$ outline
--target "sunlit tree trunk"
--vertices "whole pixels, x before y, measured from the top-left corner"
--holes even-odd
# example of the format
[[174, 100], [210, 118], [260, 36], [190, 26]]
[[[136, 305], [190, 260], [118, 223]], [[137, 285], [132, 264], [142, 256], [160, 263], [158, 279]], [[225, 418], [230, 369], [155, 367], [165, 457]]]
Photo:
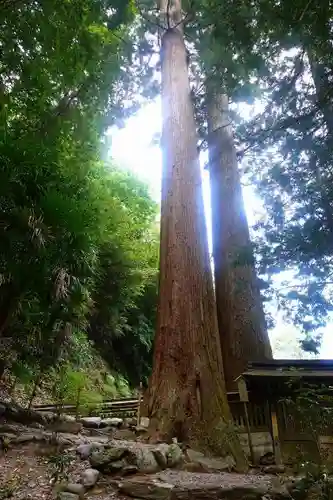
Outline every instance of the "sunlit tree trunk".
[[254, 264], [249, 231], [244, 205], [233, 135], [228, 109], [228, 97], [224, 94], [218, 94], [209, 92], [208, 105], [209, 152], [209, 164], [211, 191], [213, 247], [216, 301], [226, 385], [228, 391], [236, 390], [235, 378], [240, 375], [249, 361], [260, 361], [271, 358], [272, 354]]
[[148, 391], [148, 414], [151, 419], [151, 431], [163, 438], [176, 436], [180, 440], [194, 443], [198, 446], [210, 448], [218, 453], [232, 452], [240, 469], [246, 468], [246, 461], [237, 436], [231, 424], [231, 416], [222, 375], [223, 371], [211, 270], [207, 241], [200, 168], [197, 151], [197, 140], [187, 67], [186, 53], [181, 24], [181, 6], [179, 0], [170, 1], [166, 0], [160, 4], [162, 20], [167, 21], [161, 40], [162, 104], [163, 130], [162, 134], [163, 164], [161, 219], [160, 275], [158, 318], [152, 375]]

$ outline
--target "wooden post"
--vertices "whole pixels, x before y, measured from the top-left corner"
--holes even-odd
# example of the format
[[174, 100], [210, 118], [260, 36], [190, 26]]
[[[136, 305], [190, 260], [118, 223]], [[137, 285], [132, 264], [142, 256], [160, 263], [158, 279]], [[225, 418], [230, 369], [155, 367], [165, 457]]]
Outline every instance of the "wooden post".
[[141, 414], [141, 407], [142, 389], [142, 382], [140, 382], [140, 384], [138, 394], [138, 400], [137, 417], [137, 426], [141, 425], [140, 424]]
[[249, 447], [252, 464], [255, 465], [255, 458], [252, 440], [251, 434], [250, 425], [247, 407], [247, 402], [243, 402], [245, 415], [246, 426], [248, 438]]
[[270, 409], [271, 417], [272, 435], [273, 443], [273, 447], [276, 465], [281, 465], [282, 463], [281, 450], [279, 438], [278, 422], [277, 418], [277, 414], [275, 405], [271, 405]]
[[246, 383], [243, 377], [239, 377], [237, 381], [238, 385], [238, 389], [240, 401], [243, 402], [245, 416], [245, 420], [249, 447], [252, 464], [255, 465], [255, 459], [252, 440], [250, 426], [249, 418], [247, 409], [247, 405], [249, 401], [249, 397], [247, 389]]

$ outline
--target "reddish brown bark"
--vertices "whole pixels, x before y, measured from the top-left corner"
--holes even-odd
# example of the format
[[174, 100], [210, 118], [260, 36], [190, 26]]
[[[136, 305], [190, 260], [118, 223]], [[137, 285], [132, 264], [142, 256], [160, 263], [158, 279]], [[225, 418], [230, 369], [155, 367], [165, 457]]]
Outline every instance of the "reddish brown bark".
[[[222, 359], [218, 331], [215, 301], [207, 242], [200, 169], [197, 151], [197, 140], [186, 61], [186, 52], [181, 29], [179, 24], [176, 28], [166, 30], [162, 37], [162, 103], [163, 131], [162, 136], [163, 162], [161, 221], [160, 275], [158, 321], [155, 343], [153, 371], [148, 391], [149, 399], [148, 410], [153, 430], [164, 437], [176, 436], [180, 439], [209, 447], [218, 452], [232, 452], [241, 468], [246, 467], [246, 461], [237, 437], [230, 424], [231, 418], [223, 379]], [[176, 25], [179, 18], [180, 1], [172, 2], [174, 7], [172, 19]]]
[[218, 319], [226, 385], [228, 391], [236, 390], [235, 378], [241, 374], [249, 361], [259, 361], [272, 358], [272, 354], [253, 260], [249, 230], [245, 212], [233, 134], [228, 111], [228, 97], [224, 95], [216, 95], [212, 94], [208, 108], [209, 148], [209, 161], [211, 192], [213, 246], [215, 285]]

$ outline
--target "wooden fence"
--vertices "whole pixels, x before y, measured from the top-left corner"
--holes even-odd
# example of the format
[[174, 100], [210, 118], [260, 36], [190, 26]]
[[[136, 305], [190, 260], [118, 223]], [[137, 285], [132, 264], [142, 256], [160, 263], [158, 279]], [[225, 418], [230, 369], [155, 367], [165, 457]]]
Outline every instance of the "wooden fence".
[[[80, 416], [85, 415], [93, 416], [97, 415], [103, 418], [112, 417], [134, 417], [137, 415], [139, 400], [136, 398], [125, 398], [106, 401], [96, 404], [92, 407], [80, 407], [78, 410], [76, 405], [70, 404], [61, 405], [61, 412], [67, 414], [72, 415], [79, 414]], [[270, 429], [268, 408], [252, 403], [247, 404], [250, 428], [251, 432], [266, 431]], [[246, 431], [246, 425], [244, 405], [242, 402], [231, 400], [229, 402], [233, 418], [234, 424], [242, 430]], [[59, 408], [57, 405], [51, 404], [33, 406], [34, 410], [41, 412], [56, 412]]]

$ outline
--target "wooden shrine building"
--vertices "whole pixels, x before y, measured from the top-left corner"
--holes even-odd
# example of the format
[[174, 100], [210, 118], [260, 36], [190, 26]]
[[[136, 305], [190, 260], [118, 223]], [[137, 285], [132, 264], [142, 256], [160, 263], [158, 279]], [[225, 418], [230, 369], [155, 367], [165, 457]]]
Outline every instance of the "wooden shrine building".
[[235, 424], [240, 426], [247, 435], [249, 449], [253, 462], [256, 462], [254, 436], [264, 432], [270, 434], [276, 464], [292, 462], [298, 456], [313, 458], [322, 455], [323, 450], [333, 456], [333, 360], [272, 360], [265, 362], [249, 363], [247, 368], [236, 380], [238, 387], [237, 397], [229, 398]]

